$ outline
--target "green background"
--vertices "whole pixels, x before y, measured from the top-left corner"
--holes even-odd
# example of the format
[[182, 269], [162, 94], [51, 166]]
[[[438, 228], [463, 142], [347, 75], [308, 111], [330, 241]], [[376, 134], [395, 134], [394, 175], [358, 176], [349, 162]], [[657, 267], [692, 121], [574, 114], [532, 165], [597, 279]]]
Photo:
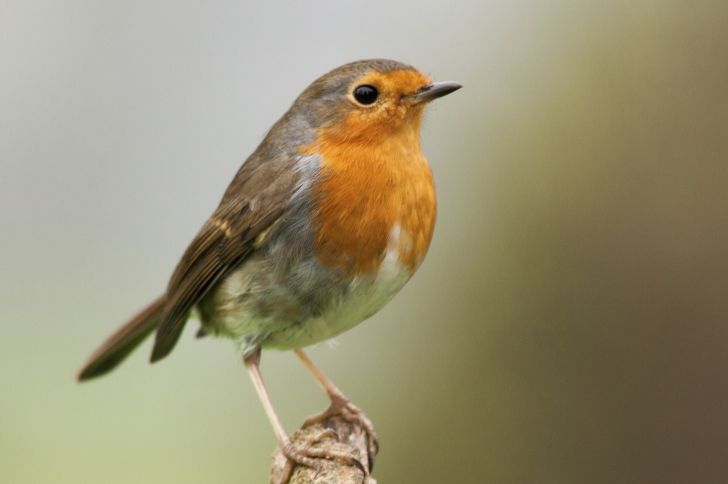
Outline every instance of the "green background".
[[[0, 483], [265, 483], [275, 439], [238, 356], [227, 341], [194, 341], [192, 323], [172, 357], [150, 368], [148, 343], [114, 374], [89, 384], [77, 385], [73, 373], [106, 335], [162, 290], [178, 257], [217, 202], [232, 174], [307, 83], [334, 66], [363, 57], [390, 57], [416, 65], [437, 80], [459, 80], [465, 88], [431, 106], [423, 131], [423, 146], [436, 174], [440, 215], [428, 259], [409, 285], [383, 311], [329, 345], [315, 347], [310, 355], [375, 421], [383, 447], [374, 473], [381, 483], [716, 483], [728, 481], [728, 324], [728, 9], [725, 2], [622, 1], [324, 2], [51, 2], [15, 0], [0, 7]], [[267, 352], [262, 367], [285, 425], [292, 430], [327, 401], [291, 354]]]

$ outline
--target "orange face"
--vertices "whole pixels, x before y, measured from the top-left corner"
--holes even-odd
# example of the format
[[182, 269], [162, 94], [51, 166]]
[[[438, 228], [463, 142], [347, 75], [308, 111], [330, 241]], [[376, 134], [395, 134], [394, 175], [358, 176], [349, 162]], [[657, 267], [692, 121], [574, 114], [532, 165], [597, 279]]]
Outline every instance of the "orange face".
[[[423, 112], [424, 103], [413, 103], [411, 96], [424, 87], [431, 84], [431, 79], [416, 70], [398, 70], [384, 73], [372, 71], [356, 79], [349, 87], [347, 97], [350, 104], [338, 122], [327, 129], [329, 137], [362, 142], [376, 142], [396, 133], [399, 129], [406, 128], [418, 130]], [[356, 100], [355, 93], [358, 86], [372, 86], [379, 92], [375, 102], [367, 105]]]
[[[387, 250], [392, 248], [391, 235], [395, 226], [401, 235], [395, 246], [400, 264], [413, 272], [422, 260], [431, 240], [435, 217], [435, 191], [431, 173], [426, 160], [420, 151], [419, 130], [424, 103], [414, 102], [410, 96], [431, 83], [427, 77], [413, 69], [382, 73], [370, 72], [359, 78], [351, 85], [347, 96], [351, 105], [338, 123], [318, 130], [316, 141], [301, 151], [321, 156], [321, 175], [313, 187], [314, 205], [313, 222], [316, 229], [317, 257], [322, 264], [339, 270], [346, 275], [375, 274]], [[368, 105], [360, 103], [354, 96], [355, 89], [362, 85], [375, 87], [378, 92], [377, 100]]]

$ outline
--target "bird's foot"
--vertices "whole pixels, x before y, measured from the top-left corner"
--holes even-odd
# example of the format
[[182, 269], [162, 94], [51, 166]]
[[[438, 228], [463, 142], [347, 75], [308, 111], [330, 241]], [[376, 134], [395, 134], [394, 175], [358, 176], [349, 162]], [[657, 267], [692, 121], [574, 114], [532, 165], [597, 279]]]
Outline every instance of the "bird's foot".
[[289, 481], [294, 470], [297, 465], [301, 465], [318, 470], [320, 467], [319, 459], [326, 459], [339, 461], [347, 465], [355, 466], [361, 470], [365, 476], [369, 476], [369, 471], [363, 463], [355, 456], [345, 452], [341, 452], [328, 448], [316, 448], [315, 445], [324, 439], [331, 438], [339, 440], [338, 434], [333, 429], [322, 429], [314, 432], [306, 438], [302, 444], [294, 444], [287, 440], [280, 445], [280, 450], [287, 460], [286, 466], [277, 480], [271, 482], [271, 484], [284, 484]]
[[373, 467], [374, 461], [379, 449], [378, 437], [374, 429], [373, 423], [362, 410], [351, 402], [342, 394], [335, 394], [330, 396], [331, 400], [331, 404], [327, 409], [320, 413], [307, 418], [304, 423], [304, 427], [320, 423], [334, 416], [339, 416], [348, 422], [357, 423], [366, 433], [367, 440], [368, 470], [371, 471]]

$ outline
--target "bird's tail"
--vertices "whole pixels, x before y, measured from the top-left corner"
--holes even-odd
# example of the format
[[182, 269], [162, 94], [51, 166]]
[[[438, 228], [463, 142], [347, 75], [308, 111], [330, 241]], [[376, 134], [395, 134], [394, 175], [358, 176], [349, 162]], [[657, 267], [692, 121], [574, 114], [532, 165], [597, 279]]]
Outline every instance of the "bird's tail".
[[147, 336], [153, 332], [160, 323], [164, 309], [165, 301], [163, 295], [155, 300], [143, 310], [109, 337], [91, 356], [78, 374], [77, 379], [81, 381], [100, 376], [110, 371], [125, 359]]

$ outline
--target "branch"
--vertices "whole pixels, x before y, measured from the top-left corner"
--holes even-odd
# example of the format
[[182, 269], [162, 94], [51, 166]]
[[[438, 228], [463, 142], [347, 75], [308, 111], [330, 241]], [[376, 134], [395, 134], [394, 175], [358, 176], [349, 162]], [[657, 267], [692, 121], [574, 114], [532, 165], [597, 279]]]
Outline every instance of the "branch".
[[[333, 430], [334, 434], [326, 434], [312, 446], [316, 449], [324, 449], [347, 454], [359, 460], [365, 468], [370, 466], [367, 449], [367, 433], [357, 420], [348, 421], [336, 414], [322, 422], [303, 427], [291, 436], [291, 443], [297, 446], [307, 446], [313, 437], [328, 429]], [[290, 484], [376, 484], [375, 480], [367, 475], [357, 466], [335, 460], [323, 459], [317, 459], [320, 464], [318, 469], [297, 465], [293, 469], [288, 480], [283, 482]], [[270, 483], [276, 483], [281, 482], [281, 476], [285, 476], [288, 471], [288, 461], [278, 448], [274, 453], [270, 477]]]

